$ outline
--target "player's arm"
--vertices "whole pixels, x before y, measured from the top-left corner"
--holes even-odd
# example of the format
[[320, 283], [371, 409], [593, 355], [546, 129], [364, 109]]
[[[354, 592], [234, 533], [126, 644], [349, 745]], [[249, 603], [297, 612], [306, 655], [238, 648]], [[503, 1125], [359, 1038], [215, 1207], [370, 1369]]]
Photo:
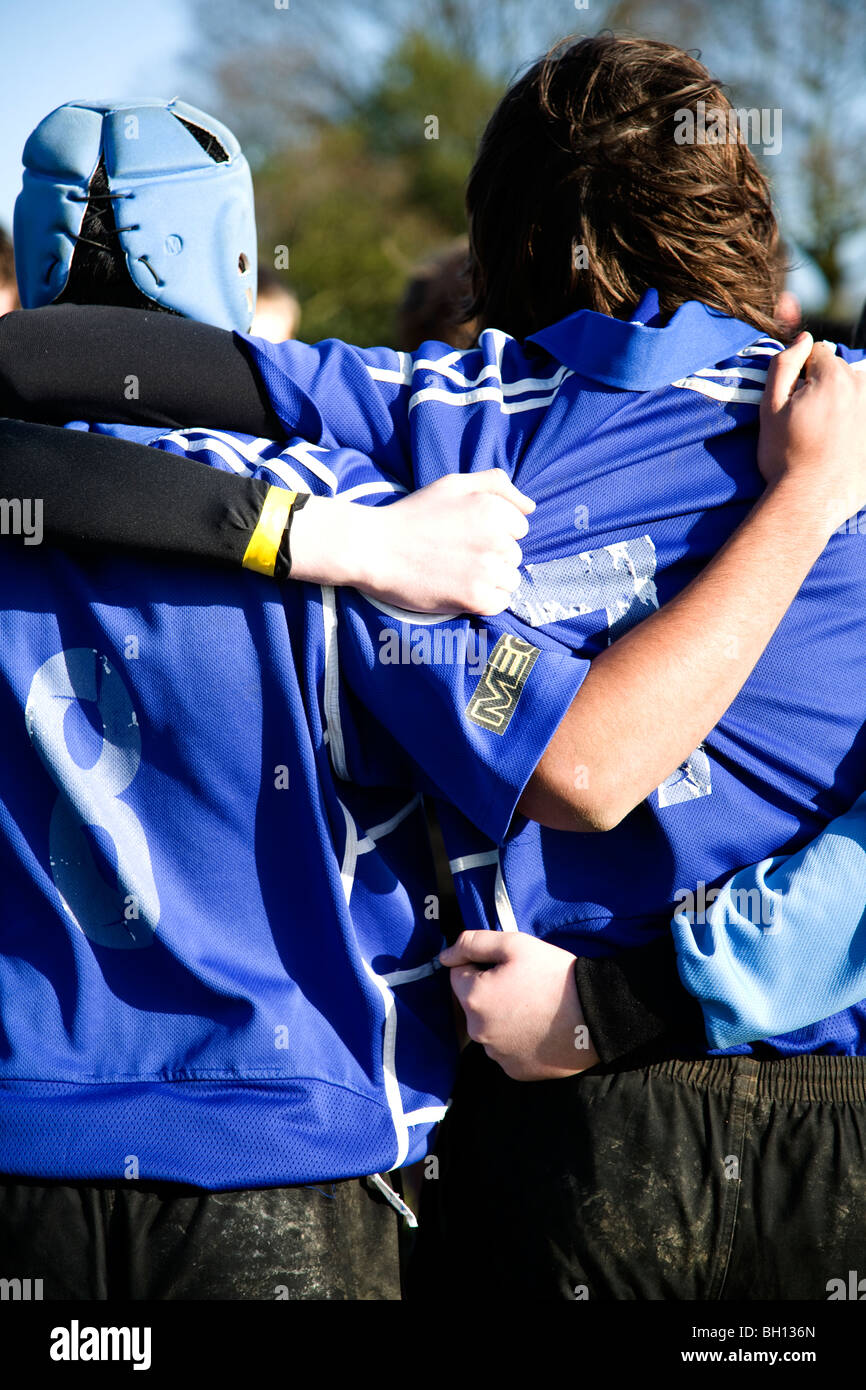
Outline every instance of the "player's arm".
[[387, 601], [422, 611], [466, 610], [490, 615], [501, 610], [519, 581], [520, 545], [533, 504], [519, 492], [501, 470], [447, 477], [389, 506], [373, 507], [295, 493], [261, 480], [211, 468], [200, 462], [113, 437], [12, 420], [0, 420], [0, 496], [40, 499], [43, 538], [66, 547], [113, 548], [250, 569], [282, 579], [289, 577], [332, 585], [351, 584]]
[[[606, 830], [616, 825], [671, 774], [706, 737], [741, 689], [832, 533], [866, 501], [866, 380], [824, 346], [814, 347], [806, 334], [772, 362], [762, 403], [759, 462], [768, 486], [740, 527], [687, 588], [594, 659], [580, 690], [552, 738], [518, 807], [526, 816], [561, 830]], [[807, 357], [806, 379], [794, 390]]]
[[65, 305], [17, 311], [0, 318], [0, 416], [58, 424], [74, 419], [179, 427], [201, 425], [246, 433], [268, 439], [281, 439], [286, 432], [240, 339], [230, 332], [178, 316], [125, 308]]
[[311, 346], [295, 340], [274, 345], [177, 316], [117, 307], [62, 305], [11, 313], [0, 319], [0, 416], [60, 424], [72, 419], [176, 427], [199, 426], [224, 429], [277, 441], [297, 434], [313, 444], [358, 449], [397, 476], [406, 474], [409, 453], [407, 416], [408, 398], [396, 353], [386, 349], [359, 349], [333, 339]]

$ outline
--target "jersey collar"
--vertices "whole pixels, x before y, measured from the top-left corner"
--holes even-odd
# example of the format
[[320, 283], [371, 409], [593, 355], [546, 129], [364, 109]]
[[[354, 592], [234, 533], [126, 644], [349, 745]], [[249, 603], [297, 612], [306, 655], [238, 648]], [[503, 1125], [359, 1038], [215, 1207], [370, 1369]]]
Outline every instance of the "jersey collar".
[[644, 294], [631, 321], [623, 321], [595, 311], [580, 310], [528, 338], [573, 371], [592, 380], [625, 390], [642, 391], [656, 390], [740, 351], [761, 336], [755, 327], [694, 300], [681, 305], [666, 324], [662, 324], [657, 292], [652, 288]]

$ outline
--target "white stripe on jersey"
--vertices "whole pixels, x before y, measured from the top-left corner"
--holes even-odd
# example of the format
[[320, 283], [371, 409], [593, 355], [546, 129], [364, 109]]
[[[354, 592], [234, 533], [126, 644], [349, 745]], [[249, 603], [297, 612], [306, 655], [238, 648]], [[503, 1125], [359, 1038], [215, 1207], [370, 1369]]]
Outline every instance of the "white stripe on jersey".
[[194, 454], [198, 452], [211, 452], [222, 458], [229, 466], [232, 471], [245, 476], [249, 476], [252, 470], [234, 450], [229, 448], [222, 442], [211, 435], [200, 439], [191, 439], [177, 432], [172, 433], [162, 437], [177, 444], [187, 453]]
[[[765, 367], [739, 366], [698, 369], [687, 377], [670, 383], [677, 388], [693, 390], [708, 397], [722, 401], [735, 401], [760, 404], [764, 392], [757, 387], [730, 385], [722, 385], [723, 380], [765, 383], [770, 362]], [[762, 339], [738, 352], [735, 358], [756, 357], [771, 359], [784, 349], [782, 344], [772, 339]]]
[[289, 455], [327, 485], [333, 494], [338, 491], [338, 480], [336, 474], [319, 459], [313, 455], [328, 452], [324, 447], [303, 442], [287, 447], [282, 451], [284, 455]]
[[402, 484], [380, 481], [373, 481], [356, 485], [339, 493], [340, 498], [345, 501], [352, 501], [358, 497], [377, 494], [394, 493], [406, 494], [407, 490]]
[[[547, 405], [563, 381], [573, 373], [562, 365], [549, 377], [526, 377], [513, 382], [502, 382], [502, 355], [509, 337], [500, 330], [490, 329], [481, 335], [482, 341], [487, 335], [494, 348], [495, 359], [484, 364], [475, 377], [468, 377], [454, 365], [465, 355], [455, 350], [438, 359], [419, 358], [414, 363], [407, 353], [398, 354], [399, 370], [367, 366], [372, 379], [413, 386], [416, 371], [437, 373], [464, 389], [460, 393], [434, 386], [422, 387], [412, 395], [408, 404], [409, 411], [423, 400], [435, 400], [445, 404], [470, 405], [485, 400], [498, 400], [504, 414]], [[543, 398], [517, 404], [505, 405], [506, 399], [535, 391], [549, 393]], [[491, 380], [495, 384], [483, 388], [480, 383]]]
[[690, 377], [671, 382], [674, 387], [691, 390], [720, 401], [736, 401], [760, 404], [763, 397], [763, 392], [755, 388], [750, 389], [733, 386], [725, 386], [720, 383], [694, 377]]
[[711, 368], [697, 369], [690, 377], [712, 378], [714, 377], [744, 379], [759, 381], [766, 381], [768, 368], [741, 367], [743, 368]]
[[176, 431], [170, 437], [183, 445], [183, 439], [195, 438], [195, 446], [201, 449], [201, 442], [209, 439], [221, 441], [254, 466], [261, 462], [261, 455], [265, 449], [279, 448], [274, 441], [260, 438], [249, 441], [241, 440], [229, 432], [205, 427], [201, 427], [182, 432]]
[[495, 849], [490, 851], [480, 852], [458, 857], [449, 861], [449, 867], [452, 873], [464, 872], [479, 867], [499, 864], [499, 851]]
[[275, 458], [270, 460], [262, 460], [259, 466], [271, 472], [285, 484], [291, 491], [304, 492], [308, 489], [308, 482], [297, 472], [280, 458]]
[[506, 414], [518, 413], [528, 410], [545, 408], [550, 405], [558, 391], [560, 382], [546, 396], [517, 401], [509, 402], [504, 399], [505, 394], [516, 394], [514, 387], [521, 383], [515, 383], [510, 391], [501, 386], [480, 388], [471, 391], [457, 393], [434, 387], [422, 388], [411, 397], [407, 407], [410, 411], [425, 400], [433, 400], [453, 406], [468, 406], [487, 400], [499, 402], [501, 413]]
[[332, 765], [337, 776], [343, 780], [348, 780], [348, 776], [339, 702], [339, 677], [337, 631], [338, 622], [334, 587], [322, 585], [321, 589], [325, 647], [325, 666], [323, 699], [329, 751]]
[[501, 858], [497, 852], [497, 867], [494, 891], [494, 899], [500, 926], [503, 932], [517, 932], [519, 929], [506, 887], [502, 871]]
[[409, 1125], [438, 1122], [444, 1117], [450, 1107], [450, 1101], [448, 1105], [442, 1106], [423, 1107], [410, 1112], [406, 1112], [404, 1116], [405, 1122]]
[[388, 820], [375, 826], [369, 830], [364, 838], [358, 842], [357, 854], [367, 853], [376, 847], [376, 841], [392, 832], [413, 811], [421, 804], [421, 797], [420, 792]]

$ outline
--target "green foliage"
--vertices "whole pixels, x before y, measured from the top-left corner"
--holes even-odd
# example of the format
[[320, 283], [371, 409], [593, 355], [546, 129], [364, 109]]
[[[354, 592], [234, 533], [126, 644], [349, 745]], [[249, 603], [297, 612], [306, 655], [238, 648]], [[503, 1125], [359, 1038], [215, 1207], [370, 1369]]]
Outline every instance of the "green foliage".
[[410, 198], [420, 207], [436, 211], [455, 235], [465, 229], [464, 200], [465, 182], [481, 133], [501, 93], [501, 85], [482, 73], [473, 61], [435, 45], [422, 34], [409, 34], [386, 62], [381, 82], [358, 113], [372, 150], [401, 158], [408, 173]]
[[409, 35], [385, 64], [380, 80], [350, 120], [324, 122], [307, 142], [274, 153], [255, 174], [261, 264], [273, 265], [277, 246], [289, 246], [288, 279], [303, 304], [302, 336], [309, 342], [333, 335], [364, 346], [392, 340], [394, 314], [412, 267], [465, 229], [464, 188], [479, 135], [500, 90], [467, 59], [436, 47], [422, 36]]

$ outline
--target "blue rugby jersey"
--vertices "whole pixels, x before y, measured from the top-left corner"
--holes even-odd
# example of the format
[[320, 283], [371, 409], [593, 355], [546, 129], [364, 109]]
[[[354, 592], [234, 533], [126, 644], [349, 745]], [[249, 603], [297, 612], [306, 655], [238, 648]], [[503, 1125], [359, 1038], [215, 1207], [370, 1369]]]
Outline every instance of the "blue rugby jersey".
[[[0, 769], [0, 1171], [42, 1177], [172, 1179], [215, 1189], [318, 1181], [386, 1170], [422, 1156], [450, 1095], [456, 1056], [448, 976], [432, 964], [443, 943], [422, 809], [413, 791], [351, 787], [333, 772], [339, 741], [334, 592], [307, 585], [276, 586], [260, 577], [104, 558], [82, 561], [50, 549], [0, 547], [0, 716], [4, 745]], [[156, 446], [305, 490], [373, 499], [394, 489], [363, 458], [309, 448], [191, 431], [160, 438]], [[514, 759], [514, 801], [551, 733], [539, 708], [535, 743], [522, 741]], [[575, 664], [555, 652], [544, 688], [559, 687], [561, 716], [579, 685]]]
[[[341, 672], [356, 698], [343, 708], [345, 770], [360, 783], [392, 782], [398, 773], [446, 801], [443, 825], [468, 926], [519, 927], [586, 956], [602, 954], [666, 931], [680, 894], [714, 887], [745, 864], [800, 847], [856, 800], [866, 780], [862, 703], [866, 666], [861, 614], [866, 566], [863, 526], [834, 535], [738, 698], [700, 749], [619, 827], [603, 836], [564, 834], [516, 818], [496, 779], [510, 787], [515, 731], [529, 737], [533, 718], [523, 701], [537, 679], [530, 666], [536, 650], [548, 657], [555, 648], [583, 661], [686, 585], [741, 521], [763, 487], [756, 465], [758, 407], [769, 361], [780, 346], [750, 326], [691, 302], [662, 325], [654, 292], [648, 292], [630, 323], [582, 310], [521, 344], [492, 329], [482, 334], [478, 348], [463, 354], [429, 342], [412, 355], [326, 342], [315, 347], [248, 340], [265, 385], [285, 425], [324, 447], [362, 449], [395, 477], [421, 486], [444, 472], [501, 467], [538, 503], [524, 551], [523, 583], [500, 630], [518, 639], [479, 682], [459, 660], [410, 658], [422, 624], [347, 593], [338, 596]], [[866, 1007], [860, 1003], [828, 1020], [767, 1042], [770, 1053], [865, 1051]], [[407, 631], [410, 660], [385, 662], [394, 631]], [[377, 743], [360, 724], [361, 707], [377, 713], [383, 737]], [[483, 627], [465, 620], [440, 624], [443, 629]], [[395, 759], [390, 736], [400, 741], [404, 756]], [[467, 737], [479, 760], [465, 759]], [[506, 720], [508, 748], [495, 719]]]

